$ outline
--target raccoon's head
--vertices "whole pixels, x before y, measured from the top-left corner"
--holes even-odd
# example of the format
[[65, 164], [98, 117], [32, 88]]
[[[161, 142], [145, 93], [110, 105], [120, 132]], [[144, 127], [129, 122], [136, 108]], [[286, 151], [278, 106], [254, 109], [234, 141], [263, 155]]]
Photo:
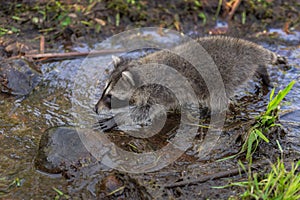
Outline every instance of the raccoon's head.
[[128, 61], [124, 60], [121, 58], [114, 56], [113, 55], [113, 60], [112, 64], [114, 65], [114, 69], [111, 74], [109, 79], [107, 81], [101, 97], [95, 106], [95, 110], [97, 114], [100, 110], [107, 108], [110, 109], [112, 108], [111, 104], [113, 99], [114, 103], [114, 107], [122, 107], [126, 105], [127, 105], [132, 93], [135, 89], [136, 83], [133, 73], [129, 71], [129, 69], [132, 64]]

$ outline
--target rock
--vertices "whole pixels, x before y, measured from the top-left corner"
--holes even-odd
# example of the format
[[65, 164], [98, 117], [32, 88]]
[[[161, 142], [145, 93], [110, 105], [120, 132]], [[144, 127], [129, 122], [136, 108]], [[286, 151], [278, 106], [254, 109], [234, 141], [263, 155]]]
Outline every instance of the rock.
[[19, 96], [23, 96], [27, 95], [37, 86], [41, 79], [41, 75], [36, 71], [33, 68], [31, 64], [27, 61], [23, 59], [16, 59], [14, 60], [1, 60], [0, 71], [0, 92], [5, 93], [12, 95]]
[[85, 147], [81, 141], [75, 127], [54, 127], [46, 130], [42, 137], [40, 141], [39, 148], [35, 161], [35, 167], [39, 170], [47, 173], [56, 174], [61, 173], [68, 178], [72, 172], [77, 171], [81, 168], [87, 166], [92, 163], [96, 163], [96, 159], [87, 151]]
[[116, 173], [112, 173], [102, 178], [101, 182], [99, 182], [97, 189], [97, 195], [98, 199], [109, 200], [114, 199], [123, 200], [121, 199], [126, 199], [143, 200], [154, 199], [144, 186], [139, 183], [139, 181], [131, 177], [132, 176], [128, 174]]
[[119, 196], [123, 193], [124, 189], [124, 184], [122, 182], [117, 176], [113, 175], [108, 175], [110, 176], [105, 177], [102, 181], [100, 185], [100, 192], [102, 192], [106, 195], [105, 196], [115, 195], [113, 196]]

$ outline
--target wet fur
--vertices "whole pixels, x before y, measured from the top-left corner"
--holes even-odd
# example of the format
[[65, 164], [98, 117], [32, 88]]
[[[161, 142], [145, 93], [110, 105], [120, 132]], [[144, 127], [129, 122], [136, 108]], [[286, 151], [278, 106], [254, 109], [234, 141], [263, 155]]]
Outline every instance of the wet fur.
[[[209, 106], [209, 96], [212, 95], [220, 104], [227, 101], [234, 95], [235, 90], [241, 86], [255, 75], [261, 77], [264, 84], [269, 85], [269, 80], [266, 65], [271, 64], [286, 63], [285, 59], [266, 49], [254, 43], [242, 39], [220, 36], [206, 37], [197, 39], [197, 41], [210, 55], [214, 61], [222, 77], [226, 94], [225, 98], [219, 95], [218, 86], [209, 94], [208, 89], [203, 79], [195, 68], [187, 61], [168, 50], [163, 50], [149, 53], [136, 60], [126, 59], [122, 59], [115, 64], [115, 68], [111, 74], [109, 81], [109, 88], [106, 88], [101, 98], [95, 106], [96, 113], [104, 107], [110, 108], [110, 104], [111, 96], [122, 99], [130, 98], [130, 104], [136, 107], [131, 111], [136, 121], [149, 118], [148, 112], [151, 105], [160, 104], [166, 107], [166, 109], [175, 109], [179, 106], [176, 98], [174, 98], [174, 94], [166, 88], [156, 84], [141, 87], [135, 90], [132, 96], [126, 97], [126, 88], [130, 88], [128, 81], [122, 72], [130, 72], [134, 82], [138, 83], [140, 78], [132, 71], [132, 67], [152, 63], [164, 64], [172, 67], [179, 72], [185, 77], [187, 77], [195, 92], [200, 103], [205, 106]], [[121, 91], [114, 88], [115, 84], [121, 79], [124, 79], [125, 86], [127, 82], [127, 87]], [[177, 47], [184, 51], [184, 48], [189, 48], [189, 45], [184, 44]], [[161, 76], [163, 72], [158, 72], [156, 76]], [[182, 95], [186, 95], [184, 89], [182, 89]], [[105, 128], [110, 129], [110, 126]], [[149, 77], [142, 77], [147, 79]]]

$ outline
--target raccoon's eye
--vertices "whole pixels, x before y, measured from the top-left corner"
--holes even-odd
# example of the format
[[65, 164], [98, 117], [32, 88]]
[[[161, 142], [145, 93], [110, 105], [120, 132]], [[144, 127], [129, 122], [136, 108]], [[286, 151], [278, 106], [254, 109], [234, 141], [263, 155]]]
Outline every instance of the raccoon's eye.
[[112, 95], [110, 94], [105, 95], [102, 100], [102, 101], [106, 107], [111, 108], [111, 101]]
[[107, 94], [105, 97], [106, 101], [111, 102], [112, 95], [111, 94]]

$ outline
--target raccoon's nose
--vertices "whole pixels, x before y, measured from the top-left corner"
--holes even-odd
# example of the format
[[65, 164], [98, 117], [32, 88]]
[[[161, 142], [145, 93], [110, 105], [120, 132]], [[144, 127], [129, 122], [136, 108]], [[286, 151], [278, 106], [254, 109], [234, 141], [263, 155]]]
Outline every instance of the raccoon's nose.
[[97, 113], [101, 110], [106, 109], [104, 108], [108, 109], [106, 108], [110, 109], [111, 107], [111, 96], [110, 94], [106, 94], [108, 95], [103, 96], [97, 103], [94, 108], [94, 111], [98, 114], [100, 113]]

